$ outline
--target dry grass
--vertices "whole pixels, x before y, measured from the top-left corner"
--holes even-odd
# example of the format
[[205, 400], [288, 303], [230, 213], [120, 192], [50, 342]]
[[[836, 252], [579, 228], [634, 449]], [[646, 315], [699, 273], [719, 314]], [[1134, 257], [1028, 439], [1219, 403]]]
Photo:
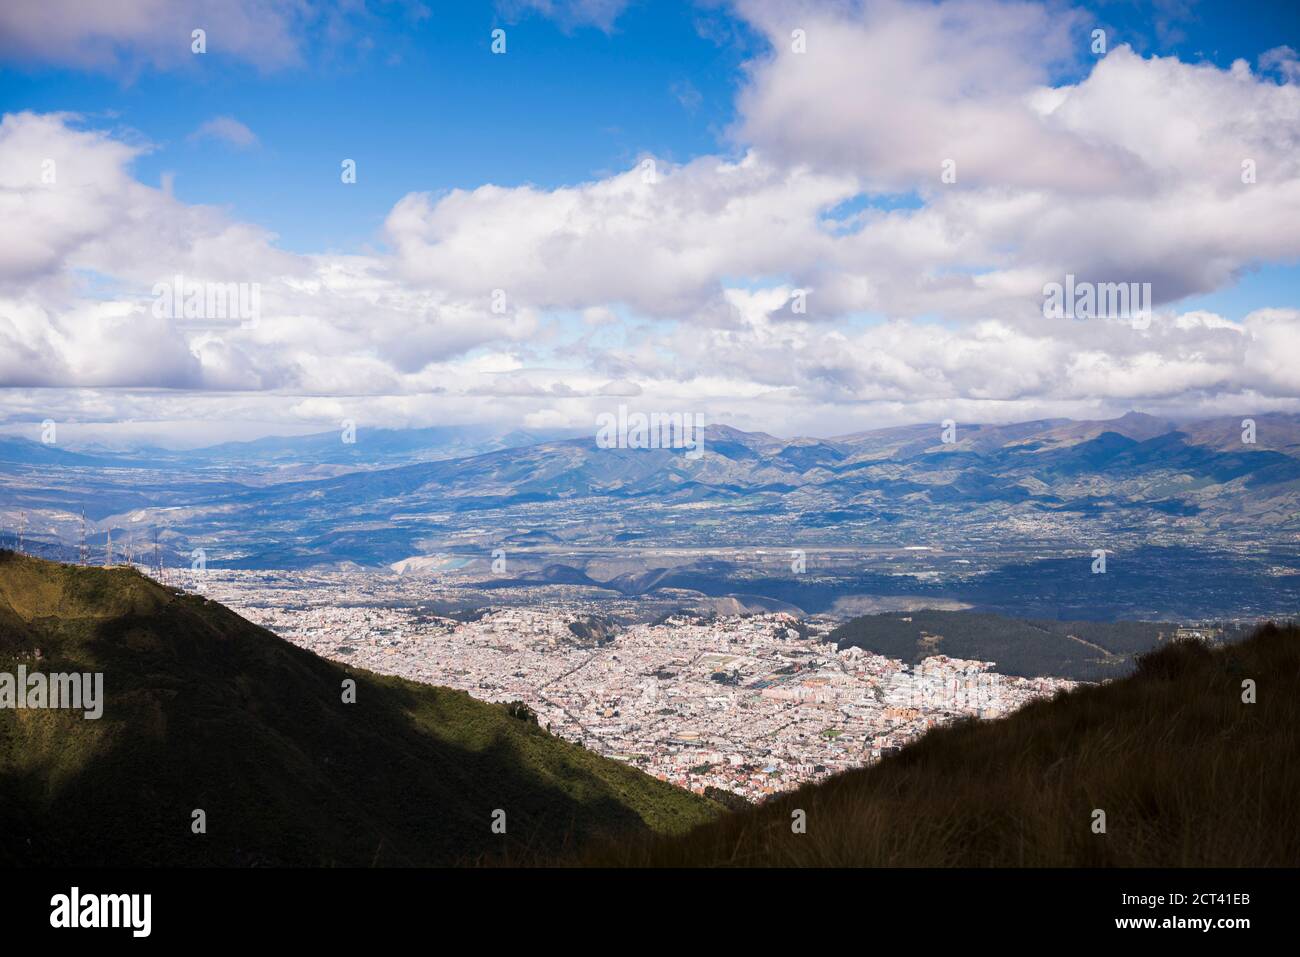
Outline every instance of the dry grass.
[[[589, 848], [579, 863], [612, 866], [1296, 866], [1300, 858], [1300, 628], [1267, 625], [1243, 643], [1215, 650], [1189, 643], [1172, 644], [1144, 657], [1132, 677], [1043, 700], [997, 722], [966, 722], [934, 732], [872, 768], [850, 772], [744, 812], [730, 813], [681, 837], [639, 839]], [[1242, 682], [1249, 677], [1257, 684], [1258, 702], [1244, 704]], [[793, 810], [806, 811], [807, 833], [791, 833]], [[1106, 834], [1092, 832], [1094, 808], [1106, 811]]]

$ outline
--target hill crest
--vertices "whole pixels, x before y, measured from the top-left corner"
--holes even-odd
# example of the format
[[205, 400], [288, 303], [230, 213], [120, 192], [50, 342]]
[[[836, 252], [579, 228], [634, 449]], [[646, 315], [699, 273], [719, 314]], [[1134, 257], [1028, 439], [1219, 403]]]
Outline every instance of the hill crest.
[[[9, 839], [0, 844], [0, 865], [441, 865], [496, 860], [533, 862], [602, 836], [614, 837], [656, 829], [670, 831], [708, 820], [718, 809], [713, 803], [547, 733], [522, 710], [478, 701], [464, 693], [342, 667], [284, 641], [215, 602], [163, 587], [131, 569], [66, 566], [0, 551], [0, 670], [104, 673], [104, 717], [91, 722], [68, 710], [0, 710], [0, 826]], [[207, 833], [192, 832], [193, 815], [203, 810]], [[495, 812], [505, 811], [506, 834], [492, 831]], [[355, 681], [355, 704], [344, 701], [344, 681]]]

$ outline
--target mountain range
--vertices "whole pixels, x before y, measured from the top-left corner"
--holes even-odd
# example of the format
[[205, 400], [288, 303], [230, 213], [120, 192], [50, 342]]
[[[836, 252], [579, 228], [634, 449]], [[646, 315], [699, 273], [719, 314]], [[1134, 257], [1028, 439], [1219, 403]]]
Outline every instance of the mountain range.
[[706, 429], [702, 456], [679, 449], [598, 448], [594, 434], [575, 438], [468, 430], [360, 431], [350, 446], [336, 433], [226, 445], [183, 453], [146, 450], [107, 456], [10, 439], [0, 443], [0, 517], [13, 540], [22, 521], [31, 551], [70, 558], [85, 509], [92, 548], [102, 548], [110, 529], [117, 543], [157, 535], [173, 562], [202, 547], [211, 566], [296, 569], [336, 565], [374, 569], [438, 567], [437, 555], [454, 555], [486, 569], [494, 548], [508, 549], [532, 575], [557, 562], [594, 579], [659, 573], [679, 566], [640, 557], [655, 549], [694, 549], [697, 562], [727, 562], [726, 552], [764, 550], [783, 559], [793, 549], [826, 556], [818, 573], [841, 576], [836, 553], [909, 548], [958, 553], [987, 573], [1060, 554], [1086, 558], [1098, 548], [1130, 557], [1143, 549], [1258, 564], [1247, 576], [1275, 579], [1286, 603], [1296, 582], [1295, 543], [1300, 530], [1300, 416], [1276, 413], [1178, 422], [1133, 412], [1116, 419], [1086, 422], [1054, 419], [1005, 425], [921, 424], [819, 439], [787, 439], [715, 425]]

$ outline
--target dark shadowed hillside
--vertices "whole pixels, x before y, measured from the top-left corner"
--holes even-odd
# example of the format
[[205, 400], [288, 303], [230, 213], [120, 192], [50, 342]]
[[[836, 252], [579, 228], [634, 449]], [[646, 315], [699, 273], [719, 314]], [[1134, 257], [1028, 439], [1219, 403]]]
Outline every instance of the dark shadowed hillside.
[[887, 613], [859, 617], [835, 629], [828, 637], [840, 647], [852, 646], [915, 664], [931, 654], [994, 662], [1000, 673], [1029, 677], [1054, 676], [1095, 682], [1129, 673], [1134, 655], [1154, 648], [1159, 641], [1173, 635], [1176, 625], [1154, 622], [1033, 621], [975, 612], [923, 610], [904, 613]]
[[[343, 668], [305, 652], [204, 598], [175, 592], [127, 568], [78, 568], [0, 551], [0, 672], [104, 672], [106, 705], [99, 721], [70, 711], [0, 709], [0, 865], [394, 865], [472, 862], [489, 858], [528, 861], [562, 852], [591, 837], [680, 830], [712, 818], [718, 806], [552, 736], [531, 721], [528, 711], [478, 702], [463, 693]], [[207, 834], [191, 833], [193, 810], [206, 811]], [[342, 685], [346, 678], [356, 679], [356, 703], [343, 704]], [[496, 809], [506, 811], [506, 836], [491, 832]]]
[[[937, 730], [874, 767], [854, 771], [703, 826], [687, 835], [606, 846], [583, 857], [584, 863], [608, 865], [941, 866], [1296, 866], [1300, 861], [1300, 628], [1266, 626], [1245, 642], [1212, 650], [1198, 643], [1171, 643], [1141, 658], [1135, 675], [1037, 702], [1000, 721], [964, 723]], [[1257, 703], [1243, 702], [1243, 680], [1256, 682]], [[806, 814], [806, 834], [792, 833], [792, 814]], [[1094, 833], [1094, 811], [1105, 811], [1105, 833]]]

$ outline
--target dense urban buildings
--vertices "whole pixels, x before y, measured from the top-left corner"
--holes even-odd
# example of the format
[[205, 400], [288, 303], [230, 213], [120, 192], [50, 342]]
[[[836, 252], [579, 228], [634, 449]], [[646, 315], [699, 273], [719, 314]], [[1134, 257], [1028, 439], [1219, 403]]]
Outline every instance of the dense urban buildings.
[[[954, 659], [937, 653], [915, 666], [850, 647], [840, 650], [825, 640], [829, 624], [778, 613], [739, 615], [672, 614], [620, 627], [601, 616], [605, 606], [575, 589], [562, 597], [498, 594], [499, 604], [467, 613], [434, 614], [425, 609], [431, 598], [449, 602], [459, 595], [455, 582], [354, 573], [281, 573], [209, 570], [178, 573], [182, 582], [318, 655], [373, 671], [463, 690], [485, 701], [522, 702], [554, 733], [694, 791], [722, 788], [755, 800], [875, 760], [939, 724], [966, 717], [996, 718], [1035, 698], [1072, 687], [1073, 682], [1051, 677], [1023, 678], [997, 674], [994, 663]], [[505, 604], [514, 596], [528, 604]]]

